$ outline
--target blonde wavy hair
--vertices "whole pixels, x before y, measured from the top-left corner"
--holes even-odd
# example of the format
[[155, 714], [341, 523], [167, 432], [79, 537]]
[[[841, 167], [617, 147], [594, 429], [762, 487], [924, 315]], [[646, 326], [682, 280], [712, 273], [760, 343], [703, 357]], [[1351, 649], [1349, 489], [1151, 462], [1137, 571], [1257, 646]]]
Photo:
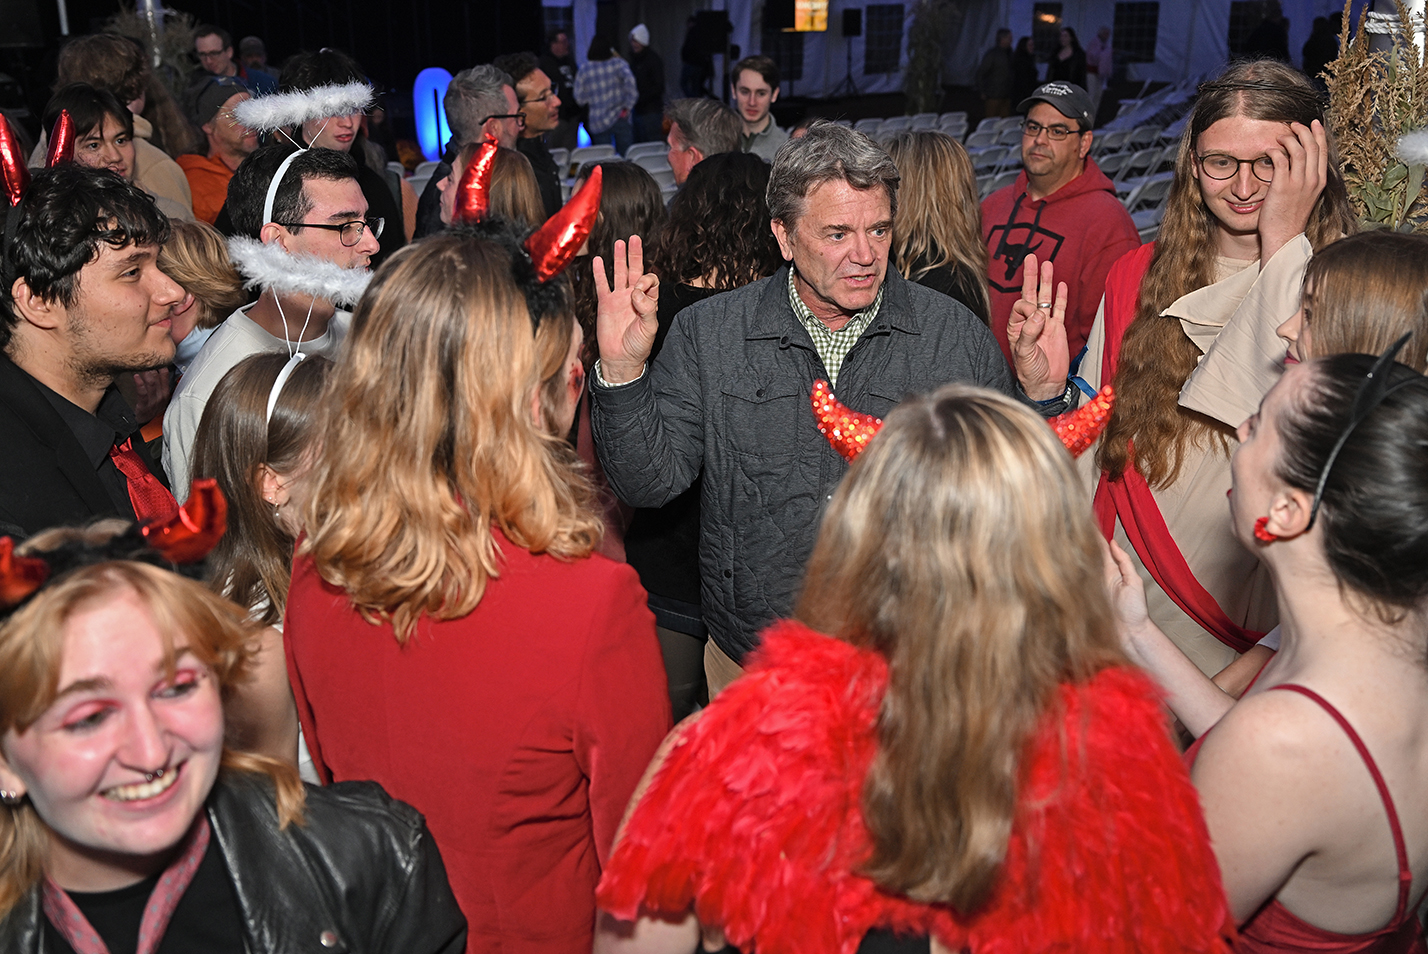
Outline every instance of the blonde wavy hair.
[[540, 385], [569, 344], [573, 320], [568, 311], [543, 318], [535, 335], [526, 301], [512, 280], [510, 253], [499, 243], [456, 229], [399, 250], [376, 274], [356, 310], [313, 442], [322, 449], [310, 475], [311, 489], [304, 520], [309, 534], [302, 547], [326, 582], [342, 588], [365, 619], [390, 622], [398, 642], [405, 642], [423, 613], [442, 620], [466, 616], [479, 604], [489, 581], [499, 575], [500, 555], [493, 533], [498, 529], [515, 546], [569, 560], [587, 557], [598, 544], [603, 527], [592, 506], [593, 490], [570, 446], [536, 420], [533, 408]]
[[922, 130], [901, 132], [886, 146], [896, 165], [901, 181], [900, 200], [895, 214], [892, 243], [893, 254], [901, 274], [912, 282], [935, 270], [950, 267], [971, 273], [982, 300], [965, 303], [979, 313], [990, 313], [990, 300], [987, 288], [988, 252], [981, 234], [981, 220], [975, 172], [967, 152], [955, 138], [939, 132]]
[[[182, 648], [213, 673], [225, 702], [248, 676], [257, 645], [247, 611], [218, 596], [200, 584], [153, 565], [126, 561], [110, 561], [83, 567], [50, 584], [0, 626], [0, 737], [26, 731], [56, 701], [67, 623], [73, 616], [125, 590], [131, 591], [148, 610], [164, 642], [165, 661], [171, 673]], [[33, 889], [42, 877], [52, 831], [27, 798], [19, 805], [0, 808], [0, 921]], [[274, 783], [280, 826], [302, 822], [305, 793], [296, 768], [275, 758], [223, 749], [222, 770], [266, 774]], [[126, 525], [109, 520], [86, 530], [64, 529], [39, 534], [21, 548], [21, 553], [43, 552], [74, 541], [100, 544]]]
[[[1117, 403], [1097, 454], [1097, 465], [1117, 480], [1132, 463], [1152, 487], [1164, 488], [1177, 480], [1187, 448], [1227, 440], [1232, 430], [1178, 405], [1178, 394], [1202, 355], [1175, 318], [1161, 315], [1179, 297], [1215, 282], [1216, 233], [1220, 225], [1204, 202], [1194, 171], [1198, 138], [1219, 120], [1234, 117], [1282, 123], [1324, 121], [1323, 101], [1301, 72], [1272, 59], [1233, 63], [1217, 80], [1203, 87], [1182, 135], [1173, 182], [1152, 259], [1140, 286], [1134, 320], [1125, 334], [1115, 381]], [[1329, 148], [1328, 180], [1311, 213], [1305, 234], [1315, 250], [1357, 230], [1332, 134], [1327, 131]]]
[[161, 248], [158, 258], [158, 268], [196, 298], [199, 313], [196, 328], [213, 328], [250, 299], [242, 287], [242, 278], [230, 261], [224, 237], [212, 226], [202, 222], [189, 222], [175, 219], [171, 221], [172, 231], [170, 240]]
[[878, 751], [863, 789], [863, 814], [875, 848], [863, 872], [886, 890], [972, 912], [988, 899], [1003, 865], [1016, 810], [1020, 760], [1034, 728], [1056, 702], [1059, 684], [1088, 679], [1105, 667], [1124, 663], [1102, 574], [1101, 544], [1071, 459], [1044, 421], [1010, 398], [982, 389], [955, 384], [900, 404], [839, 486], [822, 524], [795, 615], [809, 626], [884, 655], [891, 673], [877, 722]]

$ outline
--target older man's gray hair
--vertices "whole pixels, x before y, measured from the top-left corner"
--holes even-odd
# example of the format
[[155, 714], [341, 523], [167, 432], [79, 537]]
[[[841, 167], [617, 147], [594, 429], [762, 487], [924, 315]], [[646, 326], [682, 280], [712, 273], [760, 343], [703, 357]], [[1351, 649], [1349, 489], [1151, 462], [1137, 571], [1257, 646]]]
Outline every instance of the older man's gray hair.
[[678, 133], [687, 146], [698, 150], [703, 157], [740, 150], [742, 125], [738, 115], [718, 101], [706, 98], [686, 98], [672, 101], [666, 108], [665, 117], [670, 123], [679, 125]]
[[770, 216], [792, 232], [805, 209], [805, 199], [812, 190], [825, 182], [844, 181], [855, 189], [866, 190], [881, 187], [887, 191], [891, 214], [896, 212], [899, 175], [895, 163], [885, 150], [868, 137], [849, 128], [829, 121], [819, 121], [811, 125], [804, 137], [787, 141], [776, 153], [766, 194]]
[[447, 121], [455, 143], [463, 146], [479, 138], [482, 121], [490, 116], [507, 114], [509, 107], [502, 88], [516, 86], [508, 74], [488, 63], [461, 71], [451, 80], [443, 101]]

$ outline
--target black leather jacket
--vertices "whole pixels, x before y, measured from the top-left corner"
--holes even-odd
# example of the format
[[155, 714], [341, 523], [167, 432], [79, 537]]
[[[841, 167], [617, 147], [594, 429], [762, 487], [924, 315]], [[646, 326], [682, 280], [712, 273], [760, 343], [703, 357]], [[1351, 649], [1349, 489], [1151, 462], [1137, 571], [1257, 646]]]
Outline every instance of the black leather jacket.
[[[304, 823], [279, 831], [272, 785], [264, 777], [225, 771], [208, 800], [208, 816], [232, 881], [246, 929], [245, 948], [251, 954], [294, 954], [307, 951], [340, 954], [462, 954], [466, 948], [467, 924], [449, 887], [443, 863], [421, 816], [413, 808], [386, 795], [376, 783], [358, 781], [308, 789]], [[41, 893], [37, 887], [0, 924], [0, 950], [8, 954], [43, 954], [45, 950]]]

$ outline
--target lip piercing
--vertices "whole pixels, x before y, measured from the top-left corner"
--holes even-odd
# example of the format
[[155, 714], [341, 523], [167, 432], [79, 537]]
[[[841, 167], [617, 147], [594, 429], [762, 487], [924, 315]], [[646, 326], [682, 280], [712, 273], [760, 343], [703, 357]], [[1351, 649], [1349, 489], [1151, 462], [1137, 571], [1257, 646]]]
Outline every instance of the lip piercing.
[[152, 773], [145, 773], [145, 782], [150, 783], [157, 779], [163, 778], [166, 769], [161, 768]]

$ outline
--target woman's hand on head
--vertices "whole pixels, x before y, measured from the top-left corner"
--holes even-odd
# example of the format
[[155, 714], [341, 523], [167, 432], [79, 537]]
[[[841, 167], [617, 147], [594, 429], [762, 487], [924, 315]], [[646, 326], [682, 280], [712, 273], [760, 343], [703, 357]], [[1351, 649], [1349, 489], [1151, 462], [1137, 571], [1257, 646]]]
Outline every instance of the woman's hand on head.
[[1007, 334], [1017, 377], [1027, 395], [1036, 401], [1048, 401], [1064, 393], [1069, 371], [1069, 348], [1064, 321], [1068, 295], [1066, 282], [1054, 283], [1054, 265], [1049, 261], [1039, 264], [1035, 255], [1027, 254], [1023, 264], [1023, 286], [1021, 298], [1013, 304], [1007, 327]]
[[613, 255], [613, 282], [607, 282], [602, 257], [595, 256], [592, 263], [597, 295], [597, 330], [602, 376], [611, 384], [625, 383], [639, 377], [652, 350], [657, 328], [658, 276], [644, 272], [642, 241], [639, 236], [631, 236], [628, 243], [616, 240]]
[[1266, 262], [1292, 238], [1306, 230], [1316, 204], [1326, 185], [1329, 154], [1326, 132], [1322, 123], [1316, 120], [1309, 126], [1291, 122], [1285, 133], [1279, 137], [1279, 148], [1269, 150], [1268, 155], [1274, 165], [1274, 176], [1260, 212], [1258, 223], [1262, 262]]

